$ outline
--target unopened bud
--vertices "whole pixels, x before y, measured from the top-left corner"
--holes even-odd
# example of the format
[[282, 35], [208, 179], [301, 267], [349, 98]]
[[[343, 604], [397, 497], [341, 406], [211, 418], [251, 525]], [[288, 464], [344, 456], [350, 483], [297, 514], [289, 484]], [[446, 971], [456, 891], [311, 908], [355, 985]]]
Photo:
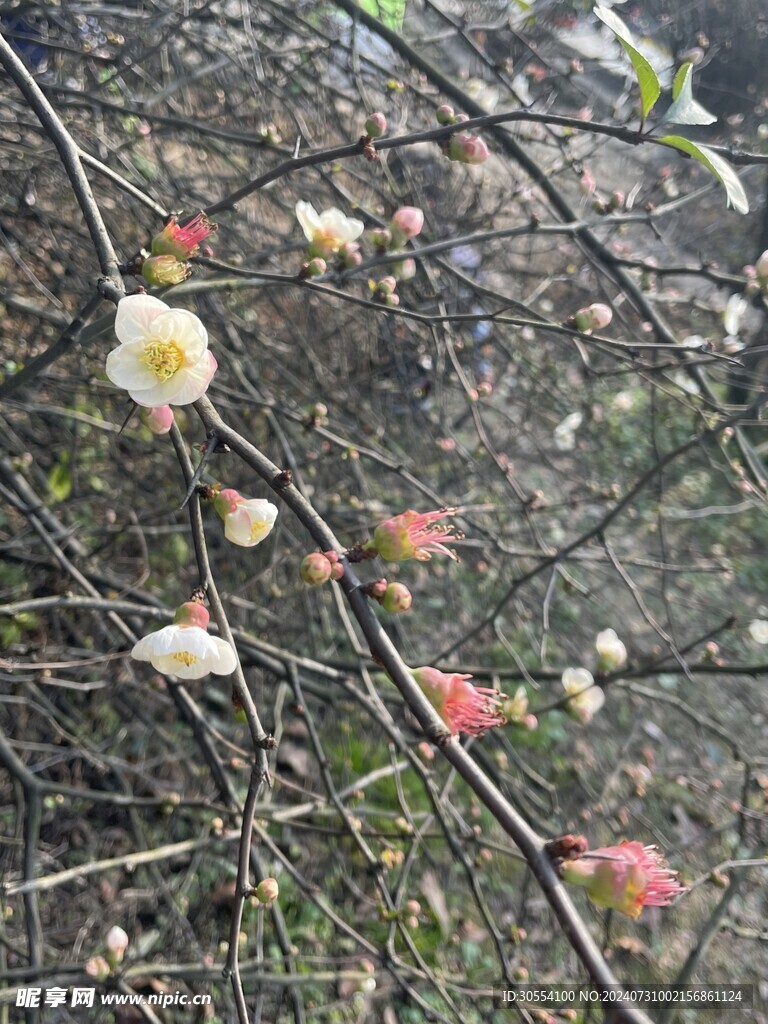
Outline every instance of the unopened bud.
[[461, 133], [451, 137], [448, 144], [447, 155], [450, 160], [470, 164], [479, 164], [485, 162], [489, 155], [488, 146], [478, 136]]
[[438, 107], [435, 112], [438, 123], [442, 125], [449, 125], [455, 123], [455, 116], [454, 109], [449, 105], [445, 104]]
[[268, 905], [278, 899], [279, 893], [278, 881], [271, 877], [261, 881], [257, 887], [255, 892], [256, 898], [260, 903]]
[[302, 560], [300, 568], [300, 575], [303, 581], [312, 586], [323, 584], [331, 578], [333, 568], [331, 562], [322, 554], [318, 552], [314, 552], [309, 554]]
[[614, 671], [620, 668], [626, 663], [627, 657], [626, 647], [613, 629], [607, 629], [597, 635], [595, 646], [598, 656], [598, 668], [602, 671]]
[[371, 231], [370, 237], [372, 244], [378, 253], [382, 253], [386, 252], [392, 243], [392, 236], [389, 230], [385, 228], [376, 228]]
[[160, 436], [169, 432], [174, 422], [174, 416], [170, 406], [166, 405], [161, 407], [140, 408], [140, 418], [153, 434]]
[[107, 952], [106, 959], [110, 967], [114, 968], [122, 962], [126, 950], [129, 944], [129, 939], [127, 934], [120, 926], [113, 926], [109, 931], [106, 937], [106, 942]]
[[383, 296], [388, 296], [395, 292], [397, 285], [397, 280], [392, 276], [388, 276], [381, 279], [376, 286], [376, 290]]
[[412, 604], [412, 595], [406, 586], [400, 583], [395, 582], [388, 585], [385, 592], [380, 600], [382, 607], [388, 612], [392, 614], [398, 614], [408, 610]]
[[594, 330], [599, 330], [608, 326], [612, 320], [612, 311], [609, 306], [601, 303], [594, 303], [589, 306], [581, 309], [577, 311], [573, 318], [573, 322], [577, 329], [585, 333], [590, 333]]
[[416, 207], [406, 206], [398, 209], [393, 216], [390, 225], [390, 229], [394, 241], [397, 246], [401, 245], [404, 240], [414, 238], [421, 232], [424, 222], [424, 215], [422, 210]]
[[414, 278], [416, 274], [416, 262], [413, 258], [408, 258], [392, 265], [393, 275], [397, 278], [398, 282], [406, 282]]
[[387, 127], [387, 120], [383, 113], [376, 112], [369, 115], [365, 122], [364, 129], [369, 138], [378, 138], [385, 134]]
[[125, 930], [118, 926], [113, 926], [108, 933], [106, 937], [106, 945], [108, 950], [121, 961], [129, 944], [129, 938]]
[[327, 273], [327, 263], [322, 257], [315, 257], [306, 263], [306, 277], [318, 277]]
[[355, 243], [348, 243], [340, 248], [338, 255], [339, 260], [344, 269], [352, 269], [361, 265], [362, 261], [362, 255], [359, 250], [359, 246]]

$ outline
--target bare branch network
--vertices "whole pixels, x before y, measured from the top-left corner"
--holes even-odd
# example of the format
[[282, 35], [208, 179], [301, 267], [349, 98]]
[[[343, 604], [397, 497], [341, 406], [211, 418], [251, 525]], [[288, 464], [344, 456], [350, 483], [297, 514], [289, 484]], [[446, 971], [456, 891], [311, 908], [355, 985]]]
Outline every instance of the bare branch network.
[[[389, 3], [2, 5], [0, 293], [4, 314], [0, 373], [0, 781], [3, 858], [0, 1017], [42, 1024], [54, 993], [89, 985], [96, 999], [121, 994], [146, 1022], [351, 1021], [688, 1021], [689, 1009], [598, 1001], [589, 1011], [547, 1004], [540, 992], [550, 986], [752, 985], [762, 998], [768, 796], [765, 569], [767, 481], [762, 415], [766, 392], [768, 81], [757, 43], [765, 12], [726, 18], [714, 2], [671, 18], [661, 0], [629, 16], [572, 5]], [[516, 986], [539, 991], [512, 1007], [501, 995]], [[186, 997], [157, 1011], [150, 994]]]

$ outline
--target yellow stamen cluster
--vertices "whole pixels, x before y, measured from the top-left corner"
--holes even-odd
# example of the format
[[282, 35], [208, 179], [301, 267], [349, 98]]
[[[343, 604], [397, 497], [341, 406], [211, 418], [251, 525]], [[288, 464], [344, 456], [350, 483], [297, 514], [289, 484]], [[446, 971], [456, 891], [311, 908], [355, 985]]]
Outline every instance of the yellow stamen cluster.
[[199, 660], [197, 656], [187, 651], [182, 651], [180, 652], [174, 652], [173, 656], [174, 660], [181, 662], [188, 667], [191, 665], [196, 664]]
[[173, 341], [158, 340], [149, 340], [144, 347], [142, 361], [152, 370], [159, 381], [164, 382], [171, 378], [179, 369], [184, 361], [184, 354], [177, 344]]

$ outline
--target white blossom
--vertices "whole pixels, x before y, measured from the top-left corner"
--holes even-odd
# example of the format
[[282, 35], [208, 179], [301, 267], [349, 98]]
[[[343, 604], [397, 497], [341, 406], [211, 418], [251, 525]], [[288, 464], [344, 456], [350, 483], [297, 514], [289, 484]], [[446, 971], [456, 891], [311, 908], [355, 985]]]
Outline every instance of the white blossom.
[[232, 543], [245, 547], [252, 547], [263, 541], [273, 528], [278, 512], [277, 506], [265, 499], [254, 498], [243, 501], [224, 517], [225, 537]]
[[217, 367], [216, 360], [208, 350], [208, 336], [205, 327], [196, 315], [186, 310], [171, 307], [157, 298], [144, 294], [126, 296], [118, 304], [114, 330], [121, 345], [109, 353], [106, 364], [106, 374], [114, 384], [125, 389], [137, 404], [144, 407], [190, 404], [200, 398], [206, 390]]
[[749, 633], [753, 641], [759, 644], [768, 644], [768, 621], [758, 619], [751, 622], [748, 628]]
[[595, 648], [599, 656], [599, 667], [606, 671], [612, 671], [624, 665], [627, 659], [627, 652], [624, 644], [613, 629], [608, 629], [599, 633], [596, 639]]
[[313, 255], [321, 257], [327, 257], [336, 253], [343, 244], [354, 242], [364, 232], [364, 222], [348, 217], [336, 207], [325, 210], [320, 215], [311, 204], [305, 201], [297, 201], [295, 209], [297, 218], [307, 240], [311, 243], [310, 248]]
[[747, 298], [738, 294], [733, 294], [728, 298], [723, 314], [723, 322], [727, 335], [733, 336], [738, 334], [742, 319], [749, 306], [749, 302]]
[[588, 670], [581, 668], [568, 668], [562, 674], [562, 684], [569, 698], [565, 710], [583, 724], [589, 723], [594, 715], [602, 708], [605, 698], [603, 690], [594, 684], [594, 678]]
[[198, 679], [208, 674], [227, 675], [233, 672], [236, 666], [236, 656], [232, 647], [222, 639], [208, 634], [206, 630], [198, 626], [187, 626], [172, 624], [150, 634], [138, 641], [131, 653], [134, 660], [149, 661], [157, 671], [167, 675], [173, 675], [181, 679]]

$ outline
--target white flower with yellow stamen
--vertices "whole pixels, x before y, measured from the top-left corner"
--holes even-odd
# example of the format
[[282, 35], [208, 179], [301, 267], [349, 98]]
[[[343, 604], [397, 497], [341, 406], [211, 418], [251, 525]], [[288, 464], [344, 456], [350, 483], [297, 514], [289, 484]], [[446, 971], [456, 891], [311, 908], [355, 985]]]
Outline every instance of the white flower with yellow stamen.
[[196, 315], [186, 310], [170, 307], [160, 300], [145, 294], [126, 296], [118, 304], [114, 330], [121, 345], [107, 356], [106, 373], [110, 380], [119, 387], [124, 388], [138, 405], [145, 407], [191, 404], [204, 394], [217, 368], [216, 360], [208, 350], [208, 336], [205, 327]]
[[174, 623], [144, 637], [132, 648], [131, 656], [136, 660], [149, 661], [158, 672], [184, 679], [198, 679], [210, 673], [220, 675], [229, 675], [236, 669], [237, 659], [232, 646], [220, 638], [209, 635], [206, 629], [210, 615], [201, 605], [194, 602], [186, 602], [177, 609]]
[[309, 243], [309, 251], [312, 256], [326, 258], [335, 254], [344, 244], [354, 242], [363, 232], [365, 223], [354, 218], [350, 218], [337, 208], [330, 208], [319, 214], [311, 204], [305, 201], [298, 201], [295, 209], [297, 218]]

